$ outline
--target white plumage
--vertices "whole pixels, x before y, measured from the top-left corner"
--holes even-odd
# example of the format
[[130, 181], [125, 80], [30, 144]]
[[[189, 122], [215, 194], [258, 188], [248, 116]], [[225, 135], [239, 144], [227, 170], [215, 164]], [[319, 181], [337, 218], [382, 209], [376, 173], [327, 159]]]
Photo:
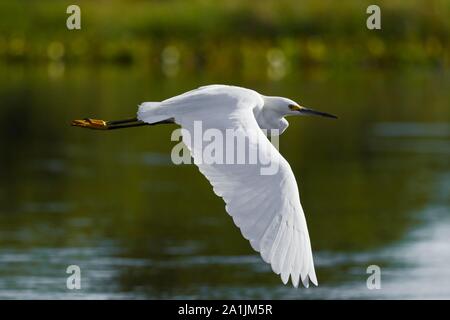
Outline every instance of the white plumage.
[[[317, 286], [317, 281], [307, 226], [300, 200], [296, 180], [289, 164], [270, 142], [261, 129], [279, 129], [281, 134], [289, 125], [283, 116], [305, 113], [327, 115], [298, 106], [294, 101], [279, 97], [266, 97], [252, 90], [233, 86], [213, 85], [199, 88], [160, 102], [146, 102], [139, 106], [138, 119], [148, 123], [153, 123], [171, 118], [193, 136], [194, 121], [201, 121], [204, 130], [212, 128], [223, 132], [227, 129], [237, 130], [245, 134], [245, 138], [250, 147], [257, 147], [263, 151], [257, 164], [210, 164], [200, 161], [203, 149], [187, 139], [182, 139], [189, 149], [201, 173], [209, 180], [216, 194], [224, 199], [227, 211], [246, 239], [250, 241], [252, 248], [260, 253], [264, 261], [270, 263], [274, 272], [281, 275], [282, 282], [286, 284], [291, 276], [293, 284], [296, 288], [301, 280], [305, 287], [309, 287], [309, 280]], [[275, 161], [279, 170], [273, 175], [261, 175], [261, 169], [265, 160]]]

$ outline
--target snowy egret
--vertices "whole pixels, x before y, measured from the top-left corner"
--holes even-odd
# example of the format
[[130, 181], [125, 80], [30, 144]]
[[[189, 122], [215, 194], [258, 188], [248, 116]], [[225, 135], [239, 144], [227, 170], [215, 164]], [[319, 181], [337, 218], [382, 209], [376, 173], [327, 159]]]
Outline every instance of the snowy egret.
[[[289, 164], [274, 147], [261, 129], [279, 131], [274, 134], [281, 134], [289, 126], [285, 116], [296, 115], [314, 115], [332, 118], [337, 116], [304, 107], [287, 98], [262, 95], [253, 90], [236, 86], [220, 85], [208, 85], [159, 102], [144, 102], [138, 107], [137, 118], [115, 121], [107, 121], [91, 119], [73, 120], [72, 125], [94, 129], [107, 130], [146, 125], [173, 123], [179, 124], [186, 132], [193, 135], [194, 121], [201, 121], [204, 128], [224, 131], [229, 129], [240, 130], [250, 136], [247, 140], [251, 149], [263, 145], [270, 153], [272, 160], [277, 162], [278, 170], [272, 175], [261, 175], [261, 164], [248, 165], [242, 164], [205, 163], [197, 160], [202, 153], [202, 146], [197, 146], [183, 136], [183, 141], [189, 149], [201, 173], [208, 179], [217, 195], [223, 198], [226, 204], [226, 210], [231, 216], [245, 238], [250, 241], [252, 248], [260, 253], [263, 260], [271, 264], [272, 269], [276, 274], [280, 274], [284, 285], [288, 282], [290, 276], [294, 287], [298, 286], [300, 279], [305, 287], [309, 287], [309, 280], [318, 286], [315, 272], [311, 247], [305, 216], [300, 202], [299, 193], [295, 177]], [[261, 157], [269, 157], [268, 153], [262, 153]]]

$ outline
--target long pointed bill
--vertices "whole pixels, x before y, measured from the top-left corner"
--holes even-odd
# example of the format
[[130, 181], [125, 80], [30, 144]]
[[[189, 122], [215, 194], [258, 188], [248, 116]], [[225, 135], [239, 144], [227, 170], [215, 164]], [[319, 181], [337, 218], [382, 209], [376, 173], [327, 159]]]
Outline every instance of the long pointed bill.
[[90, 129], [101, 130], [109, 130], [126, 128], [133, 127], [148, 125], [162, 124], [169, 123], [173, 123], [173, 119], [170, 119], [151, 124], [141, 121], [136, 118], [112, 121], [107, 121], [95, 119], [86, 118], [81, 120], [73, 120], [71, 123], [72, 126], [76, 126]]
[[301, 108], [298, 110], [300, 113], [301, 114], [308, 115], [312, 115], [325, 117], [337, 119], [337, 116], [334, 115], [329, 113], [318, 111], [311, 109], [303, 107], [299, 107]]

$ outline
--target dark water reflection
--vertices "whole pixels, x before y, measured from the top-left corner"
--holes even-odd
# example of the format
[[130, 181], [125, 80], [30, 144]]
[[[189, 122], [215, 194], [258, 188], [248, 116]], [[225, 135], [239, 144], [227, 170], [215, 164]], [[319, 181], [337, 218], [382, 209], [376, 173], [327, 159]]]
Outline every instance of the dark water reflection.
[[[388, 72], [361, 70], [331, 72], [308, 70], [279, 82], [269, 82], [259, 79], [236, 79], [235, 75], [208, 74], [165, 78], [146, 70], [113, 67], [91, 68], [67, 67], [64, 73], [56, 77], [45, 68], [2, 66], [0, 83], [0, 298], [294, 298], [450, 298], [450, 200], [450, 99], [448, 74], [427, 70]], [[138, 128], [101, 133], [69, 127], [69, 120], [83, 116], [95, 116], [112, 119], [132, 115], [140, 101], [161, 99], [204, 84], [214, 82], [231, 83], [251, 87], [268, 94], [288, 96], [309, 106], [340, 115], [339, 121], [308, 118], [290, 120], [290, 128], [281, 139], [281, 152], [289, 161], [299, 181], [302, 201], [308, 220], [320, 286], [309, 290], [286, 288], [253, 251], [225, 212], [223, 204], [194, 166], [174, 166], [170, 160], [170, 152], [175, 143], [170, 141], [171, 127]], [[75, 292], [66, 289], [66, 267], [72, 264], [80, 265], [82, 272], [82, 290]], [[372, 264], [380, 265], [382, 272], [382, 290], [368, 290], [366, 268]]]

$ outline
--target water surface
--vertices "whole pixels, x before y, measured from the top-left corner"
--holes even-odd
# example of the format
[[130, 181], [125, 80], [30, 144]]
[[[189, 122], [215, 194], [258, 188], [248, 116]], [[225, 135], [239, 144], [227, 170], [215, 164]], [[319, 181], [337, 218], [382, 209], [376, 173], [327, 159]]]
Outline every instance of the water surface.
[[[450, 298], [450, 200], [450, 99], [448, 74], [433, 70], [388, 71], [356, 70], [341, 71], [307, 70], [280, 80], [242, 79], [234, 74], [216, 74], [182, 75], [172, 78], [134, 67], [105, 67], [89, 68], [50, 66], [2, 66], [0, 83], [0, 298], [17, 299], [74, 298], [78, 299], [237, 298], [341, 299], [352, 298]], [[170, 150], [177, 143], [170, 141], [171, 126], [99, 132], [69, 127], [70, 119], [88, 116], [111, 119], [133, 116], [140, 101], [160, 100], [207, 83], [232, 83], [253, 88], [263, 93], [290, 97], [308, 106], [339, 115], [339, 121], [315, 118], [291, 118], [288, 131], [282, 136], [280, 150], [290, 163], [299, 183], [302, 204], [306, 212], [320, 287], [306, 290], [283, 286], [280, 280], [250, 247], [225, 211], [222, 201], [214, 195], [207, 181], [193, 165], [174, 166], [170, 160]], [[73, 264], [80, 266], [82, 273], [82, 289], [74, 292], [66, 288], [66, 267]], [[382, 272], [382, 289], [367, 290], [368, 265], [379, 265]]]

